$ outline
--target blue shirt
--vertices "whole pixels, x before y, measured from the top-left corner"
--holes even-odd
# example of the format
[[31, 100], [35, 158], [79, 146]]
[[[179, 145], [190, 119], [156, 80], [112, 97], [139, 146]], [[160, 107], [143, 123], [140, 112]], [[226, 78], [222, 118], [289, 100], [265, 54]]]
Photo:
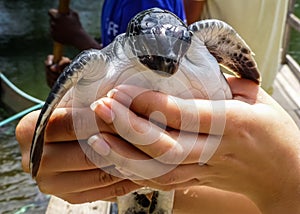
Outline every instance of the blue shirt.
[[102, 10], [101, 25], [101, 35], [103, 47], [107, 46], [108, 44], [112, 42], [117, 35], [125, 32], [128, 24], [131, 19], [138, 13], [144, 10], [155, 7], [171, 11], [184, 21], [186, 22], [186, 18], [184, 10], [183, 1], [181, 0], [105, 0]]

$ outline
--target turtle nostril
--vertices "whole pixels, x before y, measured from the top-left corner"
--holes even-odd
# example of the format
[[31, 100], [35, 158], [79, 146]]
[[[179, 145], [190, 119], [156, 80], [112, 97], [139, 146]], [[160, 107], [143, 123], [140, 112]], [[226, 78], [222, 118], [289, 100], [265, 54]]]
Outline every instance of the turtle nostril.
[[167, 58], [166, 58], [165, 62], [167, 63], [171, 63], [171, 59]]

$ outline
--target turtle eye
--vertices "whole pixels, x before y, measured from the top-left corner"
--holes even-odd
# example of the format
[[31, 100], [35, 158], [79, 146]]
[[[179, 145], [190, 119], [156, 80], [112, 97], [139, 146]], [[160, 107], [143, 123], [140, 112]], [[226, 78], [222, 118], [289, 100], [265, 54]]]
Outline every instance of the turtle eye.
[[141, 25], [142, 28], [144, 29], [149, 28], [153, 28], [151, 27], [155, 26], [155, 23], [151, 22], [143, 22]]
[[157, 20], [156, 20], [152, 18], [148, 18], [144, 19], [141, 23], [141, 28], [144, 29], [151, 28], [155, 26], [156, 24], [157, 26]]

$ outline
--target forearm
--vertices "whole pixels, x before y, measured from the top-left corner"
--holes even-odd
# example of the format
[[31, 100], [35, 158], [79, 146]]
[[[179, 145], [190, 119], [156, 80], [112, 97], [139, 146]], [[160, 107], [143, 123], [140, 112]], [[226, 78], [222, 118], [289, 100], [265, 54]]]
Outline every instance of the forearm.
[[78, 34], [73, 40], [73, 46], [81, 51], [89, 49], [100, 49], [102, 48], [101, 44], [100, 44], [93, 38], [89, 35], [83, 30], [81, 30]]
[[197, 21], [199, 21], [202, 14], [203, 9], [206, 3], [206, 0], [184, 0], [184, 4], [186, 15], [188, 25], [189, 24], [191, 24]]

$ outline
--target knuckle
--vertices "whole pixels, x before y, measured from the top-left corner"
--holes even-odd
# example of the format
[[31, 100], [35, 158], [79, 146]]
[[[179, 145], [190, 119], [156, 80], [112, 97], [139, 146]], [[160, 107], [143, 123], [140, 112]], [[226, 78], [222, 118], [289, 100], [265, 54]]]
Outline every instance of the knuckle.
[[81, 116], [78, 112], [74, 111], [73, 111], [66, 114], [64, 119], [65, 123], [66, 133], [70, 136], [74, 136], [75, 134], [75, 129], [80, 130], [82, 130], [84, 128], [82, 122], [83, 124]]
[[127, 194], [129, 192], [126, 186], [125, 185], [121, 185], [117, 184], [112, 190], [111, 195], [114, 196], [121, 196]]
[[92, 133], [100, 131], [98, 129], [97, 122], [98, 124], [99, 120], [97, 121], [91, 113], [81, 110], [72, 110], [69, 114], [67, 123], [68, 121], [68, 126], [66, 131], [71, 136], [75, 136], [78, 138], [83, 139], [89, 137]]
[[154, 179], [154, 183], [155, 182], [162, 185], [166, 185], [166, 184], [168, 185], [176, 183], [177, 179], [177, 178], [176, 174], [171, 173], [167, 173], [169, 174], [166, 174], [157, 178]]
[[95, 179], [94, 179], [96, 184], [100, 182], [102, 184], [109, 184], [113, 182], [115, 181], [113, 180], [115, 180], [113, 176], [99, 169], [96, 175], [95, 174]]
[[145, 92], [136, 96], [132, 101], [132, 105], [133, 109], [138, 110], [138, 113], [148, 116], [149, 115], [152, 113], [152, 109], [150, 103], [144, 101], [146, 98], [148, 101], [147, 97], [150, 92], [148, 91]]
[[162, 151], [158, 151], [159, 154], [161, 154], [160, 156], [156, 158], [159, 161], [165, 164], [180, 164], [185, 158], [187, 156], [180, 146], [177, 144], [166, 144]]

